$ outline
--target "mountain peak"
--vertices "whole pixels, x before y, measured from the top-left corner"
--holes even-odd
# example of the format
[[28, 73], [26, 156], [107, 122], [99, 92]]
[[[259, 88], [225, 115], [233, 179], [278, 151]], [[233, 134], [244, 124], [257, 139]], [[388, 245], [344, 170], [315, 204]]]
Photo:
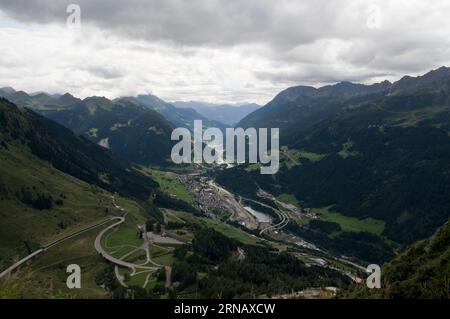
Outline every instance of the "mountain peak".
[[147, 95], [139, 95], [137, 96], [137, 100], [145, 106], [156, 111], [162, 111], [168, 109], [173, 108], [173, 106], [160, 99], [160, 98], [154, 95], [150, 94], [145, 94]]
[[432, 70], [426, 74], [442, 74], [444, 73], [448, 75], [449, 73], [450, 75], [450, 67], [444, 66], [439, 67], [438, 69]]
[[107, 98], [103, 96], [102, 97], [98, 96], [90, 96], [92, 97], [88, 97], [83, 100], [86, 104], [91, 104], [97, 106], [101, 106], [108, 105], [112, 104], [112, 101]]
[[65, 93], [57, 99], [58, 101], [59, 102], [63, 104], [72, 104], [76, 103], [80, 101], [80, 99], [76, 98], [72, 95], [69, 93]]
[[316, 93], [317, 89], [313, 87], [309, 86], [294, 86], [296, 87], [291, 87], [284, 90], [279, 93], [274, 99], [274, 100], [293, 101], [300, 97], [301, 96], [307, 96]]
[[14, 88], [10, 87], [2, 87], [4, 88], [0, 88], [0, 92], [4, 94], [13, 94], [17, 91]]
[[86, 105], [91, 113], [95, 113], [97, 109], [103, 109], [110, 110], [114, 107], [114, 103], [110, 100], [103, 96], [102, 97], [96, 96], [91, 96], [93, 97], [88, 97], [83, 100], [83, 101]]
[[142, 95], [138, 95], [137, 98], [139, 101], [151, 103], [162, 103], [167, 104], [167, 103], [155, 95], [151, 94], [140, 94]]
[[439, 89], [442, 85], [446, 85], [443, 82], [450, 80], [450, 67], [442, 66], [423, 75], [414, 77], [408, 75], [403, 77], [392, 85], [391, 94], [402, 93], [409, 93], [418, 89], [425, 88], [432, 88]]
[[347, 96], [347, 97], [359, 95], [370, 94], [388, 90], [392, 84], [388, 81], [382, 81], [384, 82], [368, 85], [346, 81], [343, 81], [336, 84], [332, 85], [325, 86], [318, 89], [319, 92], [326, 95], [336, 95]]
[[61, 98], [64, 97], [69, 98], [73, 98], [75, 97], [71, 94], [67, 92], [61, 96]]

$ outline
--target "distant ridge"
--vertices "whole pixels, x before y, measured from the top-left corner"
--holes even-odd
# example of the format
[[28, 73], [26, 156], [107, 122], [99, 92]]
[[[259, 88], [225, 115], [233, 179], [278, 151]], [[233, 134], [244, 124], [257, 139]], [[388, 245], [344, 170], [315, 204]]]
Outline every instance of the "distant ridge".
[[261, 107], [260, 105], [254, 103], [234, 104], [218, 104], [199, 102], [194, 101], [184, 102], [179, 101], [171, 103], [179, 108], [190, 108], [194, 110], [209, 119], [212, 120], [221, 122], [230, 126], [232, 126], [236, 124], [243, 118]]

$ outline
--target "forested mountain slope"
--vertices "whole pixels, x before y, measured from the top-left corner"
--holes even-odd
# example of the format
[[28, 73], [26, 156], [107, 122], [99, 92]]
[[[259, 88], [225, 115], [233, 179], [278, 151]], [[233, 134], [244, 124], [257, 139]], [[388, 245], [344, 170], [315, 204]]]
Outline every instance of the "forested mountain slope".
[[417, 298], [433, 298], [446, 299], [450, 298], [450, 224], [446, 223], [432, 236], [409, 247], [407, 251], [398, 256], [382, 267], [381, 277], [382, 281], [381, 289], [375, 289], [369, 290], [363, 284], [344, 294], [345, 297], [356, 298], [402, 298], [406, 299]]
[[156, 111], [145, 106], [136, 99], [128, 98], [117, 99], [113, 101], [103, 97], [89, 97], [83, 100], [78, 99], [67, 93], [61, 96], [53, 96], [43, 93], [36, 95], [29, 95], [24, 92], [17, 92], [12, 89], [0, 89], [0, 96], [4, 96], [18, 105], [28, 107], [74, 131], [77, 135], [82, 135], [92, 141], [133, 162], [145, 165], [166, 165], [170, 159], [170, 152], [172, 145], [170, 137], [174, 125]]
[[450, 69], [444, 67], [416, 78], [406, 77], [393, 84], [385, 83], [369, 86], [345, 83], [319, 89], [303, 87], [291, 88], [279, 94], [271, 103], [247, 117], [240, 123], [262, 127], [279, 125], [283, 147], [281, 151], [282, 162], [280, 172], [273, 176], [264, 176], [255, 171], [237, 168], [223, 172], [224, 176], [221, 180], [230, 187], [252, 193], [259, 187], [277, 194], [285, 193], [292, 194], [306, 207], [325, 207], [336, 212], [361, 219], [370, 217], [385, 221], [383, 235], [399, 243], [406, 244], [429, 236], [448, 219], [450, 212], [450, 174], [450, 73]]

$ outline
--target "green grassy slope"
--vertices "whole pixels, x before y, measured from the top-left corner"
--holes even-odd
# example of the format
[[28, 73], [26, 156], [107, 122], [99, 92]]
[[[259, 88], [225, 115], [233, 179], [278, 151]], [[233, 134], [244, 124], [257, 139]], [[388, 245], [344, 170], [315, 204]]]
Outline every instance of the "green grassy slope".
[[[112, 202], [113, 192], [117, 202], [141, 222], [145, 222], [146, 214], [157, 213], [148, 201], [157, 185], [151, 178], [133, 169], [129, 163], [115, 157], [107, 151], [84, 139], [77, 137], [67, 129], [26, 109], [19, 108], [5, 100], [0, 99], [0, 243], [0, 269], [4, 269], [17, 260], [51, 241], [103, 220], [108, 216], [121, 213], [114, 206]], [[125, 199], [121, 195], [130, 196]]]
[[96, 185], [109, 191], [146, 200], [158, 184], [150, 178], [136, 171], [130, 163], [115, 156], [108, 151], [90, 142], [86, 138], [76, 136], [68, 129], [29, 110], [18, 107], [6, 100], [0, 98], [0, 143], [7, 150], [9, 144], [17, 143], [27, 147], [32, 154], [50, 163], [57, 169], [86, 182]]
[[[104, 271], [105, 263], [95, 250], [93, 243], [100, 229], [96, 228], [84, 234], [71, 239], [53, 248], [33, 259], [33, 262], [22, 267], [9, 278], [0, 281], [0, 298], [91, 298], [108, 298], [106, 291], [95, 282], [95, 277]], [[68, 289], [66, 285], [67, 274], [66, 269], [69, 264], [78, 264], [81, 269], [81, 289]]]
[[[65, 233], [74, 231], [77, 227], [98, 221], [116, 212], [111, 199], [111, 194], [97, 187], [90, 185], [56, 169], [46, 162], [29, 153], [23, 146], [9, 144], [8, 149], [0, 148], [0, 183], [1, 187], [0, 196], [1, 207], [0, 240], [2, 244], [0, 250], [0, 259], [1, 269], [8, 265], [17, 257], [22, 257], [39, 246], [47, 243]], [[22, 192], [29, 192], [34, 199], [40, 196], [51, 196], [52, 200], [51, 208], [41, 210], [32, 204], [24, 203]]]
[[154, 180], [157, 181], [160, 187], [161, 191], [165, 192], [176, 198], [184, 201], [190, 204], [194, 204], [194, 197], [186, 188], [177, 178], [176, 174], [172, 172], [153, 169], [146, 169], [151, 175]]
[[153, 164], [164, 165], [169, 158], [172, 145], [170, 138], [173, 125], [162, 116], [156, 112], [147, 108], [136, 102], [125, 99], [115, 101], [111, 101], [105, 98], [92, 97], [86, 99], [79, 103], [62, 110], [37, 110], [43, 115], [71, 129], [77, 134], [81, 134], [93, 142], [101, 144], [109, 149], [114, 153], [135, 163], [146, 165]]

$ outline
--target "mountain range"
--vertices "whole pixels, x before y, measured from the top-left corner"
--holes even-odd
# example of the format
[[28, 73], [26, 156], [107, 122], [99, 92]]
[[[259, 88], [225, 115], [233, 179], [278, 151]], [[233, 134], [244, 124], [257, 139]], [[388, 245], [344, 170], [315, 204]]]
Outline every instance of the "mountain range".
[[0, 88], [0, 96], [6, 98], [14, 103], [31, 109], [69, 128], [78, 134], [82, 134], [92, 141], [131, 161], [145, 165], [169, 165], [170, 151], [173, 144], [170, 140], [170, 134], [175, 127], [181, 127], [193, 130], [194, 120], [201, 120], [204, 128], [213, 127], [224, 129], [227, 125], [208, 117], [200, 114], [192, 108], [180, 108], [164, 101], [153, 95], [139, 95], [135, 97], [123, 97], [110, 100], [104, 97], [93, 96], [81, 100], [68, 93], [51, 95], [43, 92], [31, 94], [8, 87]]
[[374, 218], [386, 223], [381, 235], [399, 244], [407, 244], [429, 236], [448, 219], [450, 210], [449, 192], [450, 150], [450, 68], [443, 67], [418, 77], [404, 77], [395, 83], [383, 82], [372, 85], [365, 85], [345, 82], [319, 88], [301, 86], [285, 89], [265, 106], [250, 114], [238, 124], [243, 127], [280, 127], [282, 162], [280, 172], [274, 176], [262, 176], [256, 171], [237, 167], [223, 172], [222, 183], [239, 192], [255, 193], [259, 186], [276, 194], [292, 194], [303, 206], [319, 208], [359, 219]]

